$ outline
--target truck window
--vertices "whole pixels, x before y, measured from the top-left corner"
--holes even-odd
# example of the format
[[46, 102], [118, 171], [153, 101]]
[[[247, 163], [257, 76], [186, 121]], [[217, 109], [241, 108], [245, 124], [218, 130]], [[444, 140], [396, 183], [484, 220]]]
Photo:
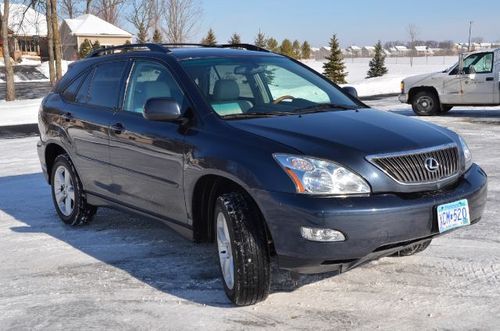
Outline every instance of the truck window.
[[465, 73], [471, 72], [470, 68], [473, 67], [476, 73], [491, 73], [493, 68], [493, 53], [481, 53], [477, 54], [473, 54], [464, 59], [464, 69]]

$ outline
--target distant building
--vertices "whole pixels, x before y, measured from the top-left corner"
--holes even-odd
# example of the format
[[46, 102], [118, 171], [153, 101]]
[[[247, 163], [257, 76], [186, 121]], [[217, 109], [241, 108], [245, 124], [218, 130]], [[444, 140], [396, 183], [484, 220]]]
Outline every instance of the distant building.
[[362, 48], [358, 46], [354, 45], [352, 45], [348, 47], [347, 50], [350, 54], [350, 55], [354, 57], [361, 56], [362, 54]]
[[112, 46], [121, 45], [132, 40], [132, 34], [91, 14], [85, 14], [73, 19], [65, 19], [61, 25], [60, 29], [63, 55], [63, 59], [68, 60], [74, 60], [78, 59], [78, 54], [79, 48], [85, 39], [87, 39], [92, 43], [99, 41], [100, 46]]
[[428, 46], [423, 45], [421, 46], [415, 46], [414, 48], [417, 56], [427, 56], [432, 55], [432, 51], [431, 50]]
[[373, 46], [364, 46], [361, 51], [363, 57], [372, 57], [375, 53], [375, 47]]
[[394, 46], [394, 47], [395, 50], [394, 55], [403, 56], [407, 56], [410, 51], [406, 46], [400, 45], [396, 45], [398, 46]]
[[[37, 59], [46, 58], [48, 54], [47, 41], [47, 25], [45, 15], [36, 11], [32, 8], [22, 4], [16, 4], [10, 3], [9, 10], [8, 35], [10, 55], [16, 62], [23, 57], [29, 57]], [[0, 41], [0, 57], [3, 57], [3, 46]], [[3, 3], [0, 3], [0, 12], [3, 16]]]

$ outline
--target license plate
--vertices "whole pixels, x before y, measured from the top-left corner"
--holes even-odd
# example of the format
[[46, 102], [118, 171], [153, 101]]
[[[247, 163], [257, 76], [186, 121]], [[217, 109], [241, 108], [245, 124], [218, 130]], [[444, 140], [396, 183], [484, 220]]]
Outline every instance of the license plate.
[[440, 205], [437, 208], [438, 224], [440, 233], [456, 228], [464, 226], [470, 225], [470, 219], [469, 208], [467, 198], [462, 200], [456, 201], [451, 203]]

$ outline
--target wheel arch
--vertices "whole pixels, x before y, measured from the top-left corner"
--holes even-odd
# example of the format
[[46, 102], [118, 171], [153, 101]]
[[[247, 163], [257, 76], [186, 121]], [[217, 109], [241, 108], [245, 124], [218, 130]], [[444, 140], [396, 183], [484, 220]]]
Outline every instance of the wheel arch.
[[216, 200], [219, 195], [226, 192], [241, 192], [248, 200], [253, 205], [250, 207], [257, 211], [259, 217], [258, 221], [265, 227], [266, 238], [269, 245], [271, 254], [276, 253], [272, 244], [272, 238], [267, 223], [259, 206], [248, 190], [240, 183], [228, 177], [218, 174], [208, 174], [199, 178], [194, 186], [191, 201], [191, 215], [193, 222], [193, 239], [197, 242], [211, 242], [215, 239], [214, 225], [211, 216], [213, 214]]
[[58, 156], [62, 154], [68, 154], [68, 153], [65, 148], [60, 145], [56, 143], [48, 143], [45, 149], [45, 154], [44, 152], [46, 167], [47, 167], [48, 179], [49, 184], [51, 184], [51, 178], [52, 168], [57, 157]]
[[408, 93], [408, 103], [411, 104], [413, 103], [413, 99], [419, 92], [426, 91], [432, 93], [436, 96], [440, 103], [441, 103], [440, 97], [438, 92], [436, 88], [432, 86], [417, 86], [411, 88]]

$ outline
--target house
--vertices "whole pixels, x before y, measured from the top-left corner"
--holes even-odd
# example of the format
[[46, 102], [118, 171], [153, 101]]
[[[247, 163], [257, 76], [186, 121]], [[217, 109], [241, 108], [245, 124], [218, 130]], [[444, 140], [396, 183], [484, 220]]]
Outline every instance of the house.
[[363, 57], [372, 57], [375, 53], [375, 47], [373, 46], [364, 46], [361, 51]]
[[347, 48], [347, 49], [351, 56], [356, 57], [361, 55], [362, 51], [361, 47], [354, 45], [352, 45]]
[[[36, 59], [46, 58], [48, 56], [47, 37], [47, 25], [45, 15], [37, 11], [32, 8], [22, 4], [15, 4], [11, 3], [9, 9], [9, 17], [8, 28], [10, 56], [16, 61], [24, 57], [28, 57]], [[0, 43], [0, 57], [3, 57], [2, 45]], [[3, 3], [0, 3], [0, 11], [3, 15]]]
[[423, 45], [421, 46], [415, 46], [414, 49], [418, 57], [419, 56], [425, 56], [432, 55], [432, 51], [431, 50], [428, 46]]
[[132, 42], [132, 34], [91, 14], [87, 14], [71, 19], [66, 19], [62, 22], [60, 30], [63, 55], [63, 59], [68, 60], [74, 60], [78, 59], [78, 54], [79, 48], [85, 39], [87, 39], [93, 43], [98, 40], [101, 46], [111, 46], [122, 45], [128, 41]]
[[394, 45], [395, 53], [399, 56], [406, 56], [410, 51], [406, 46], [400, 45], [396, 45], [395, 47]]

